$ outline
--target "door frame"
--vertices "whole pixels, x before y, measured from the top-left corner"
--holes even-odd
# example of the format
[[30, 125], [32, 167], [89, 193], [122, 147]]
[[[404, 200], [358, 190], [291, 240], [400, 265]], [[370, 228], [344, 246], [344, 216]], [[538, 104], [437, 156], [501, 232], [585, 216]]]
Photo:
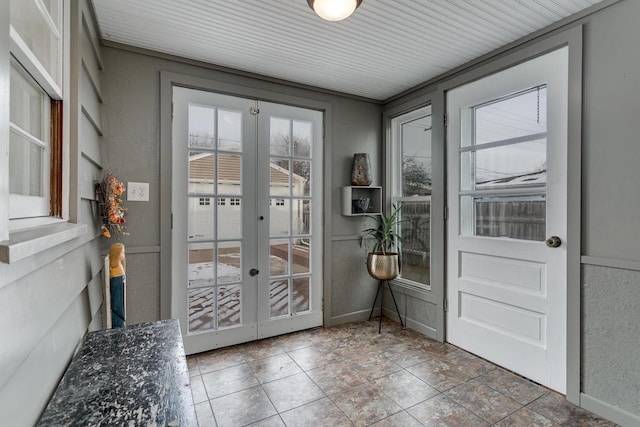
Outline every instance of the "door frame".
[[332, 208], [331, 185], [332, 167], [331, 156], [332, 115], [331, 103], [267, 90], [256, 86], [268, 84], [255, 79], [247, 80], [244, 85], [230, 83], [162, 70], [160, 74], [160, 198], [159, 202], [160, 216], [160, 319], [167, 319], [171, 318], [172, 290], [171, 282], [172, 272], [171, 262], [172, 246], [172, 198], [171, 194], [172, 182], [172, 117], [173, 113], [172, 98], [173, 87], [177, 86], [264, 101], [321, 111], [323, 115], [323, 145], [322, 186], [323, 207], [322, 214], [322, 254], [323, 264], [321, 269], [323, 288], [323, 324], [330, 325], [331, 309], [331, 222], [324, 219], [331, 216]]
[[[566, 393], [567, 400], [575, 404], [580, 404], [581, 330], [580, 326], [581, 272], [580, 254], [581, 248], [581, 169], [582, 121], [582, 60], [583, 28], [581, 24], [540, 41], [535, 40], [517, 48], [516, 52], [508, 53], [488, 63], [478, 66], [439, 85], [435, 98], [442, 102], [432, 104], [442, 108], [441, 112], [444, 118], [446, 111], [446, 92], [449, 90], [527, 61], [564, 46], [568, 46], [568, 132], [567, 165], [567, 292]], [[446, 289], [443, 293], [446, 299]], [[438, 314], [444, 316], [444, 312]]]

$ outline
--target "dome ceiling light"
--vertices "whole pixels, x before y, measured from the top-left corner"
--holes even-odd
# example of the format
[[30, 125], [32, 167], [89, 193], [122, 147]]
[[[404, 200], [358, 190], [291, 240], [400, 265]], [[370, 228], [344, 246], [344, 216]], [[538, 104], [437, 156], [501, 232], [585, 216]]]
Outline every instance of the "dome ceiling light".
[[319, 16], [323, 19], [330, 21], [338, 21], [343, 20], [350, 16], [361, 4], [362, 0], [307, 0], [308, 4], [315, 12]]

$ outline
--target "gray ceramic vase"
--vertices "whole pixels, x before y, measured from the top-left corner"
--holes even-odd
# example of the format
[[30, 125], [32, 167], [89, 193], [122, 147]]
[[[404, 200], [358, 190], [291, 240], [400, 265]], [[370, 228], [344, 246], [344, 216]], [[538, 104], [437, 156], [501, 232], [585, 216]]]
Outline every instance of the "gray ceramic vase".
[[356, 153], [354, 155], [352, 164], [351, 181], [352, 186], [367, 186], [372, 183], [371, 170], [371, 165], [368, 153]]

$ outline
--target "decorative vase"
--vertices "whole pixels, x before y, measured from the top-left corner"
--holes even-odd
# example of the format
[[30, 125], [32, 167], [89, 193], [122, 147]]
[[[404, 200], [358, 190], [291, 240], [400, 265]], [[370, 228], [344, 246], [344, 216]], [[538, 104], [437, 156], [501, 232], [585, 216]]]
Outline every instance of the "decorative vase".
[[367, 186], [372, 183], [371, 170], [371, 165], [368, 153], [356, 153], [354, 155], [352, 164], [351, 181], [352, 186]]
[[373, 252], [368, 254], [367, 259], [367, 269], [372, 278], [379, 280], [391, 280], [397, 277], [399, 273], [398, 254], [393, 252], [389, 252], [385, 254], [381, 252]]

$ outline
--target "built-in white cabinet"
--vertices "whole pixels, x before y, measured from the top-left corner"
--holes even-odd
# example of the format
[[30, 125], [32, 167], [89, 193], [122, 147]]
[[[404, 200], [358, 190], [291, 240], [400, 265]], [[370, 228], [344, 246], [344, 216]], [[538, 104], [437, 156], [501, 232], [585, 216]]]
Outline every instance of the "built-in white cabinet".
[[382, 187], [378, 186], [347, 186], [342, 188], [342, 215], [349, 216], [379, 215], [382, 210]]

